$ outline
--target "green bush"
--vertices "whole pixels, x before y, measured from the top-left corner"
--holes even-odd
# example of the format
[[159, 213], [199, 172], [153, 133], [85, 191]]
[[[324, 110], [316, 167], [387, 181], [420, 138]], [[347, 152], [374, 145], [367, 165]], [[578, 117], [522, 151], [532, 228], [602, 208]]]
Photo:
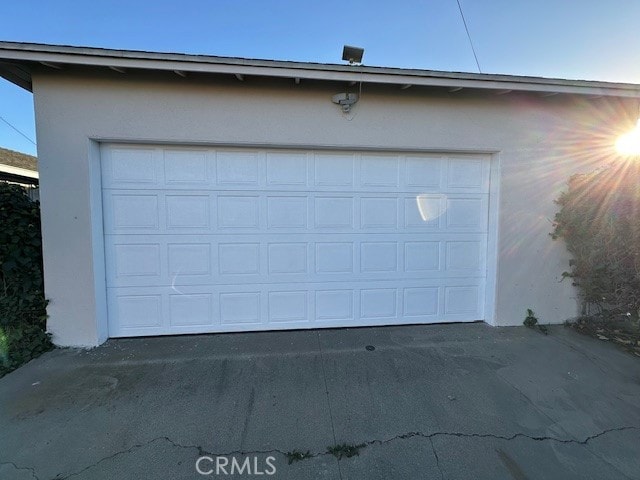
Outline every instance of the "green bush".
[[50, 340], [50, 335], [46, 333], [42, 326], [36, 325], [26, 325], [18, 327], [0, 328], [0, 354], [2, 357], [0, 363], [0, 377], [44, 353], [51, 350], [53, 347]]
[[553, 236], [564, 240], [571, 255], [570, 270], [562, 275], [571, 279], [579, 287], [583, 301], [583, 315], [625, 315], [637, 320], [640, 306], [640, 167], [635, 163], [621, 162], [588, 174], [576, 175], [570, 178], [567, 189], [556, 202], [561, 207], [555, 218]]
[[39, 203], [31, 201], [24, 189], [15, 185], [0, 182], [0, 376], [14, 369], [38, 355], [53, 348], [49, 336], [46, 332], [46, 301], [44, 296]]

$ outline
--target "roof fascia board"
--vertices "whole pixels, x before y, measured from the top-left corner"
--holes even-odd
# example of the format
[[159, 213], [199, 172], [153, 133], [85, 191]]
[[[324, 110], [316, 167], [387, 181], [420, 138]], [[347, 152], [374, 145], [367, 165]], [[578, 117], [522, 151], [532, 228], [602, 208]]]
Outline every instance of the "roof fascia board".
[[[298, 78], [306, 80], [360, 82], [370, 83], [463, 88], [535, 92], [627, 97], [640, 98], [640, 85], [603, 82], [553, 79], [499, 75], [442, 72], [376, 67], [349, 66], [263, 60], [250, 60], [234, 58], [92, 49], [76, 47], [66, 47], [36, 46], [49, 48], [28, 49], [26, 45], [0, 42], [0, 57], [5, 60], [38, 62], [95, 67], [113, 67], [125, 69], [132, 69], [210, 73], [287, 78]], [[24, 87], [14, 80], [6, 78]], [[24, 79], [15, 79], [24, 83]]]
[[39, 172], [18, 167], [10, 166], [11, 165], [0, 164], [0, 172], [6, 173], [23, 177], [38, 179], [39, 177]]

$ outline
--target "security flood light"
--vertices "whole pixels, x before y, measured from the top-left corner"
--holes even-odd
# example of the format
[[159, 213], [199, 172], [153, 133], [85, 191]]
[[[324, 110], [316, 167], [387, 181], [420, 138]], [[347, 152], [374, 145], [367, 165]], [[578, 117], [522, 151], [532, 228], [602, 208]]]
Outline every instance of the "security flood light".
[[[350, 93], [347, 89], [347, 92], [335, 94], [332, 98], [332, 102], [341, 107], [342, 112], [346, 114], [350, 112], [351, 108], [359, 99], [359, 95], [355, 93]], [[342, 59], [349, 62], [350, 65], [362, 63], [362, 58], [364, 53], [364, 49], [359, 47], [344, 45], [343, 50]], [[350, 85], [357, 83], [353, 82]]]
[[345, 45], [343, 48], [342, 60], [347, 61], [351, 64], [357, 63], [361, 63], [364, 52], [363, 48]]

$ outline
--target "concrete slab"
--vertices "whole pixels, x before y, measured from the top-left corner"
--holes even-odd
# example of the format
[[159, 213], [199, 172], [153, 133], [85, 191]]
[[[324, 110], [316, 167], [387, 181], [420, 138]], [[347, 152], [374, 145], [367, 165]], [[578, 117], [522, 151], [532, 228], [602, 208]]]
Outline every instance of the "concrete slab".
[[[522, 394], [498, 377], [497, 372], [509, 363], [506, 352], [513, 339], [495, 334], [489, 339], [482, 337], [487, 332], [483, 325], [470, 325], [466, 330], [480, 334], [469, 338], [443, 338], [437, 335], [433, 339], [428, 330], [407, 327], [413, 333], [409, 339], [401, 330], [398, 336], [392, 334], [379, 338], [360, 338], [367, 331], [319, 332], [325, 349], [339, 340], [344, 343], [351, 341], [349, 353], [325, 356], [325, 368], [338, 441], [359, 442], [364, 438], [382, 440], [416, 431], [426, 434], [442, 432], [477, 433], [489, 432], [508, 437], [520, 431], [533, 436], [545, 436], [550, 425], [549, 419], [535, 408]], [[366, 351], [367, 341], [376, 347], [375, 351]], [[553, 432], [566, 437], [566, 431]], [[443, 327], [433, 327], [434, 334]]]
[[358, 456], [339, 461], [341, 479], [358, 480], [358, 479], [377, 480], [404, 479], [437, 479], [441, 478], [437, 459], [430, 438], [414, 437], [401, 440], [393, 440], [386, 442], [376, 442], [363, 449]]
[[587, 448], [592, 454], [601, 459], [621, 472], [628, 478], [636, 478], [640, 477], [640, 430], [636, 429], [624, 429], [608, 433], [594, 438], [588, 442]]
[[35, 475], [33, 469], [26, 467], [21, 467], [10, 462], [6, 462], [1, 464], [0, 465], [0, 478], [4, 479], [21, 480], [33, 480]]
[[484, 479], [505, 479], [522, 480], [547, 479], [580, 480], [613, 480], [630, 478], [616, 468], [607, 464], [587, 450], [584, 445], [577, 443], [565, 443], [552, 440], [534, 440], [524, 437], [519, 437], [509, 440], [486, 437], [474, 437], [438, 436], [433, 438], [434, 446], [440, 460], [439, 464], [442, 474], [442, 478], [461, 479], [477, 478]]
[[[264, 470], [266, 458], [270, 456], [278, 472], [269, 478], [313, 479], [490, 478], [640, 478], [640, 361], [631, 355], [561, 327], [552, 328], [549, 336], [523, 328], [496, 329], [482, 324], [466, 324], [170, 337], [114, 340], [91, 351], [57, 350], [0, 379], [0, 478], [41, 480], [123, 478], [151, 479], [248, 478], [246, 469], [239, 475], [199, 475], [194, 464], [201, 457], [222, 458]], [[337, 460], [326, 448], [343, 443], [362, 446], [357, 456]], [[289, 451], [309, 452], [309, 457], [289, 464]]]

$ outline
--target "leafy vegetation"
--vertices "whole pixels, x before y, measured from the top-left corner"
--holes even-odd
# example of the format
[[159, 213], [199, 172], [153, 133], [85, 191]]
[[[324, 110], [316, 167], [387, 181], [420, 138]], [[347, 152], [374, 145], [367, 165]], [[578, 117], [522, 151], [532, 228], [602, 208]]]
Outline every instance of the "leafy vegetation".
[[610, 341], [640, 357], [640, 162], [636, 160], [616, 163], [592, 173], [572, 176], [568, 183], [568, 189], [556, 200], [561, 209], [556, 215], [552, 235], [554, 239], [563, 238], [572, 257], [569, 264], [570, 269], [562, 275], [579, 288], [582, 299], [582, 315], [570, 324], [575, 329], [603, 341]]
[[567, 190], [561, 194], [557, 202], [560, 208], [555, 217], [553, 239], [562, 238], [572, 256], [569, 270], [562, 275], [571, 279], [580, 290], [583, 304], [583, 315], [609, 317], [624, 316], [637, 323], [640, 310], [640, 167], [637, 163], [621, 162], [588, 174], [576, 175], [570, 178]]
[[30, 199], [23, 188], [13, 184], [0, 183], [0, 260], [0, 377], [53, 347], [46, 331], [46, 301], [44, 295], [42, 264], [42, 251], [39, 204]]
[[530, 328], [538, 328], [544, 335], [548, 334], [548, 330], [547, 326], [538, 323], [538, 319], [535, 315], [534, 311], [530, 309], [527, 309], [527, 315], [522, 323], [526, 326]]
[[349, 458], [354, 456], [359, 455], [359, 450], [367, 446], [364, 444], [352, 445], [344, 443], [336, 445], [327, 447], [327, 452], [335, 456], [339, 460], [344, 457]]
[[313, 456], [309, 450], [305, 452], [296, 449], [294, 450], [286, 453], [287, 458], [288, 460], [288, 464], [290, 465], [295, 462], [304, 460], [305, 459], [310, 458]]

